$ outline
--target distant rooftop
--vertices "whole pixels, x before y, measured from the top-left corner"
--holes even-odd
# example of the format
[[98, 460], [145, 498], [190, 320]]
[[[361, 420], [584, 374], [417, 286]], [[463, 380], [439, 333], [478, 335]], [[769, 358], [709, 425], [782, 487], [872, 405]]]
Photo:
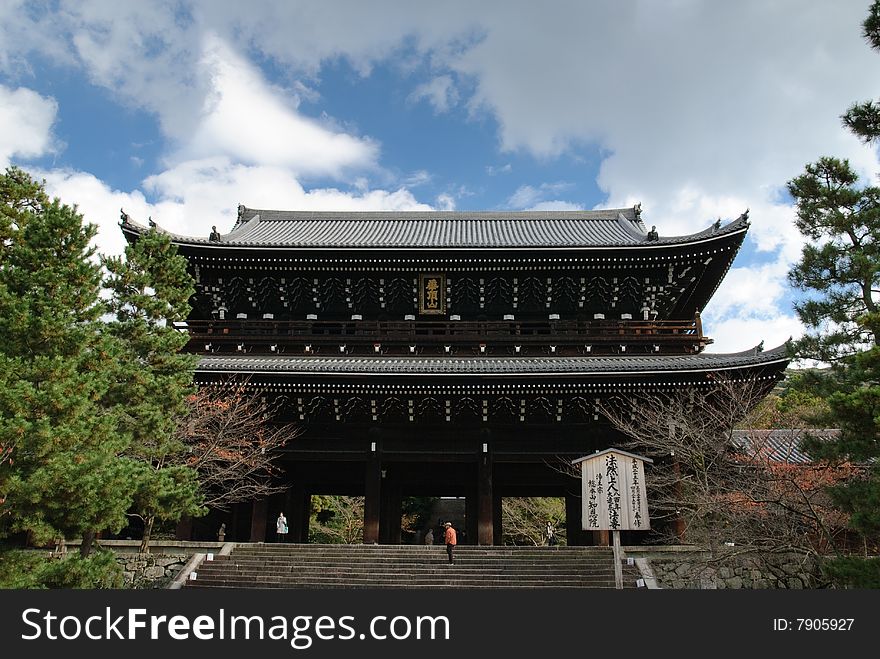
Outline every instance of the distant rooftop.
[[734, 430], [732, 439], [735, 446], [750, 452], [761, 452], [769, 461], [793, 464], [807, 464], [813, 461], [802, 447], [803, 441], [808, 437], [824, 440], [833, 440], [840, 436], [840, 430], [834, 429], [783, 429], [761, 430], [749, 429], [745, 430]]

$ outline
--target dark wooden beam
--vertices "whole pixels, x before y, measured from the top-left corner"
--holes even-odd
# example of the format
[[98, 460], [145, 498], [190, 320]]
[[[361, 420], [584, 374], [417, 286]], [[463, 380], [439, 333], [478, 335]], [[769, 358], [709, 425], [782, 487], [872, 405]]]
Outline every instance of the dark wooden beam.
[[378, 432], [372, 432], [368, 434], [364, 477], [365, 489], [363, 539], [363, 544], [378, 544], [380, 537], [381, 491], [382, 480], [381, 475], [382, 464], [381, 447]]
[[494, 513], [493, 508], [495, 500], [493, 493], [493, 466], [491, 441], [487, 432], [484, 436], [485, 441], [481, 442], [478, 448], [477, 510], [477, 543], [481, 545], [494, 545]]
[[250, 538], [250, 542], [265, 542], [267, 539], [267, 525], [268, 501], [265, 499], [252, 502], [252, 512]]

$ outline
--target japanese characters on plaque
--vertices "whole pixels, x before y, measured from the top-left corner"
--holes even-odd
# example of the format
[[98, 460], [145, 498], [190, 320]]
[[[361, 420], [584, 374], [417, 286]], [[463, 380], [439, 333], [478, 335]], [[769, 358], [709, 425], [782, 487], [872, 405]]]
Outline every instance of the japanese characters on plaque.
[[446, 314], [446, 283], [445, 274], [439, 273], [427, 274], [423, 273], [419, 275], [419, 314]]
[[581, 465], [583, 514], [582, 524], [583, 530], [649, 530], [650, 522], [647, 507], [644, 472], [644, 463], [652, 460], [613, 449], [609, 449], [573, 462]]

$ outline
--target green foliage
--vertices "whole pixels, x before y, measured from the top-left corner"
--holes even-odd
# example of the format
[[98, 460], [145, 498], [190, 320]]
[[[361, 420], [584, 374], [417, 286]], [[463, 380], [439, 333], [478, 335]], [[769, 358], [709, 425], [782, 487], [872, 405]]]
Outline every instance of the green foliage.
[[[842, 117], [844, 125], [865, 142], [869, 143], [877, 140], [880, 135], [880, 105], [872, 101], [868, 101], [855, 104]], [[880, 50], [880, 2], [875, 1], [869, 9], [869, 13], [863, 24], [863, 35], [873, 49]]]
[[[880, 293], [880, 188], [870, 184], [862, 185], [848, 161], [825, 157], [807, 166], [804, 173], [787, 184], [797, 208], [797, 227], [807, 240], [800, 262], [789, 273], [790, 282], [808, 295], [795, 306], [797, 313], [809, 331], [794, 347], [797, 356], [830, 363], [831, 369], [805, 374], [796, 389], [827, 401], [828, 413], [823, 418], [842, 431], [838, 442], [812, 441], [805, 446], [815, 458], [839, 462], [851, 461], [862, 466], [855, 477], [831, 489], [833, 500], [849, 517], [851, 527], [868, 538], [880, 533], [880, 310], [876, 304]], [[880, 105], [871, 101], [854, 105], [843, 117], [844, 124], [866, 143], [880, 138]], [[880, 0], [875, 0], [863, 25], [864, 34], [873, 48], [880, 50]]]
[[364, 497], [358, 497], [326, 495], [312, 497], [312, 506], [309, 530], [309, 542], [315, 543], [338, 544], [352, 544], [361, 542], [363, 535]]
[[538, 546], [547, 544], [546, 523], [550, 521], [556, 532], [556, 541], [566, 544], [564, 526], [566, 515], [564, 498], [556, 497], [505, 497], [502, 501], [502, 523], [504, 531], [503, 545], [529, 545]]
[[188, 301], [194, 292], [193, 282], [186, 269], [186, 262], [166, 235], [151, 229], [126, 248], [125, 258], [109, 257], [102, 259], [109, 275], [105, 283], [111, 294], [106, 308], [116, 319], [107, 325], [107, 333], [118, 345], [122, 358], [116, 362], [116, 384], [109, 389], [106, 401], [117, 411], [121, 431], [132, 439], [126, 455], [137, 463], [139, 468], [135, 478], [134, 509], [145, 521], [145, 539], [142, 548], [145, 552], [154, 519], [176, 519], [183, 515], [199, 515], [205, 513], [200, 504], [197, 473], [178, 459], [188, 450], [176, 432], [178, 423], [187, 413], [186, 397], [193, 392], [193, 374], [197, 357], [179, 352], [188, 340], [187, 335], [176, 330], [173, 324], [186, 319], [190, 309]]
[[[116, 533], [124, 524], [134, 501], [152, 518], [164, 519], [199, 513], [196, 474], [183, 466], [163, 471], [166, 456], [183, 449], [174, 438], [175, 423], [186, 410], [186, 396], [192, 389], [193, 357], [177, 354], [186, 340], [170, 323], [186, 318], [193, 289], [185, 264], [166, 236], [151, 231], [126, 251], [126, 258], [98, 259], [92, 244], [97, 228], [85, 222], [75, 208], [48, 198], [42, 185], [17, 168], [9, 168], [0, 179], [0, 525], [0, 537], [27, 530], [36, 543], [106, 530]], [[99, 295], [105, 287], [112, 293], [107, 303]], [[117, 319], [111, 323], [102, 318], [108, 311]]]
[[828, 427], [830, 411], [826, 398], [815, 393], [801, 384], [804, 376], [800, 374], [788, 376], [788, 385], [779, 393], [772, 393], [762, 400], [752, 412], [736, 426], [741, 429], [799, 429]]
[[5, 263], [7, 247], [15, 232], [20, 231], [30, 214], [39, 213], [49, 200], [41, 184], [35, 181], [19, 168], [12, 167], [7, 169], [5, 175], [0, 176], [0, 263]]
[[822, 573], [837, 587], [843, 587], [876, 589], [880, 588], [880, 558], [839, 557], [826, 560], [822, 565]]
[[109, 551], [98, 551], [85, 558], [81, 557], [77, 554], [69, 554], [62, 558], [48, 557], [47, 552], [30, 550], [0, 550], [0, 589], [54, 589], [65, 588], [82, 589], [121, 588], [123, 584], [122, 570], [117, 562], [113, 553]]
[[811, 331], [794, 346], [798, 355], [831, 363], [836, 363], [855, 354], [866, 345], [876, 345], [880, 332], [880, 317], [873, 295], [880, 283], [880, 188], [873, 186], [858, 187], [858, 177], [847, 162], [832, 158], [821, 158], [817, 163], [808, 165], [805, 173], [789, 182], [788, 188], [797, 205], [797, 227], [808, 240], [803, 249], [801, 261], [789, 272], [789, 279], [796, 288], [809, 293], [808, 297], [794, 306], [798, 316]]
[[91, 244], [96, 228], [83, 222], [76, 209], [56, 200], [48, 201], [41, 187], [19, 170], [10, 169], [0, 179], [0, 190], [7, 196], [0, 200], [4, 220], [3, 259], [0, 269], [0, 536], [29, 529], [37, 541], [80, 534], [94, 528], [118, 529], [122, 526], [130, 500], [133, 463], [118, 457], [127, 442], [116, 434], [115, 418], [100, 405], [112, 382], [108, 367], [115, 358], [114, 348], [99, 331], [101, 272]]

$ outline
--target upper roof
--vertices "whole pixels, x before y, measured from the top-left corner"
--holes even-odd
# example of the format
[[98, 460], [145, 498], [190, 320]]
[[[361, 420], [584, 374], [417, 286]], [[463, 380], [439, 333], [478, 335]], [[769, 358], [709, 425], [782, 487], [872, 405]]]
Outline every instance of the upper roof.
[[[639, 208], [580, 211], [470, 212], [429, 211], [417, 212], [318, 212], [265, 210], [240, 207], [238, 220], [232, 231], [213, 241], [206, 237], [192, 237], [170, 234], [175, 243], [215, 247], [323, 249], [372, 249], [499, 248], [525, 249], [546, 248], [654, 247], [699, 242], [723, 235], [744, 232], [748, 227], [748, 212], [723, 227], [718, 223], [698, 233], [681, 236], [652, 237], [640, 218]], [[123, 232], [138, 234], [147, 229], [124, 215], [122, 224]]]

